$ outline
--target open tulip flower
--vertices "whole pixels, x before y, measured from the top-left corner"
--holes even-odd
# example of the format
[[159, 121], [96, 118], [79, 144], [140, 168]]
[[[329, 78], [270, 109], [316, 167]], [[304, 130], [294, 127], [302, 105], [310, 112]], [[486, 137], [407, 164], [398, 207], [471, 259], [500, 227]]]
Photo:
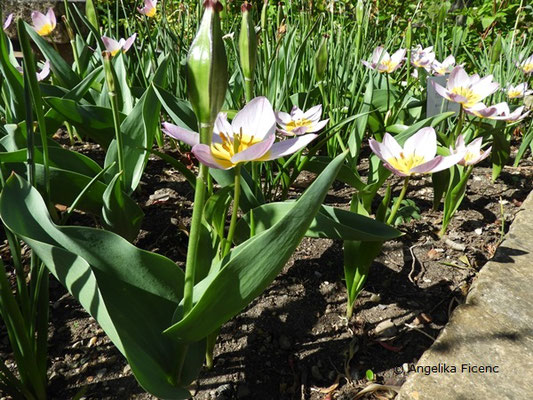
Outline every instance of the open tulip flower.
[[515, 122], [520, 120], [526, 117], [529, 113], [529, 111], [522, 114], [525, 106], [518, 107], [511, 113], [509, 106], [506, 102], [502, 102], [488, 107], [483, 104], [484, 103], [479, 103], [465, 110], [469, 114], [476, 116], [480, 118], [484, 118], [496, 120], [501, 120], [509, 122]]
[[13, 19], [13, 13], [9, 14], [3, 24], [3, 30], [7, 30], [10, 25]]
[[429, 71], [432, 65], [435, 60], [435, 54], [433, 51], [433, 46], [428, 47], [424, 49], [419, 45], [416, 48], [412, 49], [411, 58], [411, 64], [418, 68], [423, 68]]
[[145, 0], [144, 3], [144, 7], [141, 8], [137, 8], [138, 12], [145, 15], [146, 16], [151, 18], [155, 16], [156, 12], [156, 10], [157, 0]]
[[452, 72], [452, 71], [455, 66], [455, 59], [453, 55], [450, 55], [445, 59], [441, 62], [435, 60], [432, 62], [431, 69], [434, 75], [439, 76], [443, 76], [447, 74]]
[[238, 164], [250, 161], [267, 161], [295, 153], [303, 148], [316, 138], [317, 134], [309, 134], [286, 140], [275, 142], [275, 135], [276, 119], [270, 102], [264, 97], [257, 97], [249, 102], [242, 110], [237, 113], [231, 124], [228, 122], [226, 113], [219, 113], [215, 122], [213, 136], [211, 145], [199, 143], [199, 134], [167, 123], [163, 124], [163, 131], [168, 135], [184, 142], [192, 146], [192, 152], [200, 162], [209, 167], [219, 169], [229, 169], [234, 167]]
[[119, 51], [127, 52], [132, 45], [136, 38], [137, 33], [135, 33], [127, 39], [122, 38], [118, 41], [108, 37], [104, 36], [103, 35], [102, 40], [107, 51], [114, 57]]
[[525, 74], [529, 74], [533, 73], [533, 55], [531, 55], [523, 61], [516, 64], [518, 68], [520, 68]]
[[49, 8], [45, 16], [42, 12], [34, 11], [32, 12], [31, 16], [33, 24], [33, 27], [37, 33], [41, 36], [46, 36], [52, 33], [56, 26], [56, 18], [53, 9]]
[[528, 86], [525, 82], [515, 86], [509, 85], [506, 91], [506, 93], [509, 99], [521, 98], [527, 95], [533, 94], [533, 90], [527, 90]]
[[[45, 79], [49, 76], [50, 72], [50, 62], [47, 60], [43, 65], [40, 72], [37, 72], [36, 75], [37, 81], [41, 81]], [[17, 65], [16, 69], [21, 73], [23, 73], [23, 67]]]
[[317, 105], [304, 112], [295, 105], [289, 113], [281, 112], [276, 112], [276, 120], [281, 129], [277, 130], [282, 134], [288, 136], [298, 136], [307, 133], [311, 133], [319, 131], [328, 123], [329, 119], [320, 121], [322, 110], [322, 105]]
[[371, 69], [376, 70], [382, 73], [386, 73], [390, 74], [396, 70], [400, 67], [405, 57], [406, 51], [405, 49], [398, 49], [391, 57], [389, 54], [382, 46], [378, 46], [374, 51], [370, 62], [364, 61], [363, 59], [362, 63], [367, 67]]
[[481, 78], [476, 74], [469, 76], [461, 66], [456, 66], [453, 70], [448, 80], [446, 88], [434, 82], [432, 84], [439, 95], [453, 102], [460, 103], [463, 108], [469, 108], [475, 105], [493, 93], [498, 89], [499, 84], [492, 81], [492, 75]]
[[435, 130], [431, 127], [427, 127], [421, 129], [407, 140], [402, 148], [394, 138], [389, 133], [385, 133], [382, 143], [370, 138], [369, 145], [373, 152], [384, 162], [384, 166], [396, 175], [405, 177], [420, 173], [431, 173], [444, 170], [456, 164], [463, 158], [463, 154], [458, 153], [448, 156], [436, 156], [437, 148], [437, 140]]
[[451, 153], [455, 154], [459, 153], [464, 155], [462, 159], [457, 163], [464, 166], [475, 165], [483, 160], [489, 156], [491, 151], [491, 147], [490, 147], [484, 151], [481, 150], [482, 142], [482, 138], [478, 138], [472, 141], [469, 145], [465, 145], [464, 136], [460, 134], [456, 141], [455, 145], [455, 149], [450, 149]]

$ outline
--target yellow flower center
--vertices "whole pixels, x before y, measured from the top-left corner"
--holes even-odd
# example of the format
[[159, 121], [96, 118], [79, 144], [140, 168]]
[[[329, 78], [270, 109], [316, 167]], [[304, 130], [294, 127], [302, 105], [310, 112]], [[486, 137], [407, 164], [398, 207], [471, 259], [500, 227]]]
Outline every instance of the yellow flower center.
[[110, 53], [113, 58], [120, 50], [121, 49], [119, 49], [115, 50], [112, 50]]
[[388, 60], [383, 60], [380, 62], [380, 66], [379, 71], [381, 72], [392, 73], [397, 65], [399, 64], [391, 59]]
[[522, 70], [526, 73], [532, 73], [533, 71], [533, 63], [529, 63], [521, 66]]
[[481, 96], [473, 91], [473, 90], [467, 87], [455, 87], [450, 91], [453, 93], [457, 95], [459, 95], [465, 98], [467, 100], [461, 101], [457, 101], [460, 103], [465, 107], [467, 108], [471, 107], [476, 104], [481, 100]]
[[40, 36], [46, 36], [50, 34], [54, 29], [54, 28], [51, 24], [47, 23], [48, 24], [44, 24], [37, 32]]
[[233, 138], [232, 138], [220, 133], [219, 135], [223, 143], [212, 143], [210, 147], [212, 156], [221, 164], [225, 167], [229, 168], [237, 164], [231, 161], [231, 158], [236, 154], [245, 150], [251, 146], [262, 141], [261, 139], [245, 134], [235, 134]]
[[152, 8], [145, 14], [146, 16], [151, 18], [155, 16], [156, 12], [156, 8], [154, 7]]
[[411, 169], [425, 162], [424, 157], [419, 155], [413, 154], [405, 155], [402, 151], [399, 157], [394, 157], [387, 159], [387, 163], [391, 165], [395, 169], [407, 175], [411, 175]]
[[519, 90], [509, 90], [507, 93], [507, 94], [510, 99], [517, 98], [522, 96], [522, 92]]
[[470, 165], [472, 161], [476, 159], [479, 156], [474, 153], [470, 151], [467, 151], [463, 159], [464, 165]]
[[286, 131], [291, 132], [295, 129], [301, 127], [311, 127], [312, 125], [312, 121], [304, 118], [303, 118], [296, 120], [291, 120], [286, 126]]

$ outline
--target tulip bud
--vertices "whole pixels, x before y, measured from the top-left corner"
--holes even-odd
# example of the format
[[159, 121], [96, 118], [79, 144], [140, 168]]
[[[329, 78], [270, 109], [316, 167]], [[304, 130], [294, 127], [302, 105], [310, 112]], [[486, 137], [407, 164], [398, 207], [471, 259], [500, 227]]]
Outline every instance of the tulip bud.
[[268, 6], [268, 0], [264, 0], [263, 9], [262, 7], [261, 14], [261, 30], [263, 33], [266, 29], [267, 22]]
[[319, 83], [324, 80], [327, 64], [328, 53], [327, 52], [327, 36], [324, 36], [322, 39], [318, 49], [315, 55], [315, 67], [316, 79]]
[[[409, 20], [407, 29], [406, 34], [406, 47], [409, 53], [412, 47], [412, 25], [411, 20]], [[409, 63], [410, 62], [410, 58], [409, 56], [407, 63]]]
[[113, 67], [111, 63], [112, 56], [109, 51], [102, 52], [104, 63], [105, 78], [109, 93], [112, 95], [116, 95], [115, 77], [115, 73]]
[[502, 39], [500, 34], [498, 34], [496, 39], [493, 44], [491, 50], [491, 62], [492, 64], [496, 64], [499, 60], [500, 56], [502, 52]]
[[[253, 82], [254, 72], [256, 64], [257, 54], [257, 41], [254, 24], [253, 24], [251, 11], [252, 7], [247, 1], [241, 6], [242, 15], [241, 28], [239, 37], [239, 41], [240, 63], [242, 68], [245, 81]], [[246, 100], [248, 101], [252, 99], [251, 98]]]
[[[216, 0], [204, 0], [205, 10], [197, 33], [190, 47], [187, 59], [187, 74], [189, 99], [200, 124], [200, 129], [213, 125], [217, 115], [223, 104], [228, 83], [227, 60], [221, 32], [219, 13], [223, 6]], [[210, 144], [211, 138], [211, 132], [203, 134], [201, 138], [201, 143]], [[206, 131], [204, 128], [199, 131]]]
[[356, 7], [356, 20], [359, 25], [361, 25], [363, 24], [364, 16], [364, 5], [363, 0], [358, 0]]

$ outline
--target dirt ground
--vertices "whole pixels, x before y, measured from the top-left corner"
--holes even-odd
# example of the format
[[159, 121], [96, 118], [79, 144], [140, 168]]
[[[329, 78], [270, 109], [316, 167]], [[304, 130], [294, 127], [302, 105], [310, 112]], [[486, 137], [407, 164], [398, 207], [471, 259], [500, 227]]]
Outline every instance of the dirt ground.
[[[368, 281], [356, 304], [354, 315], [350, 321], [345, 320], [345, 286], [343, 280], [342, 243], [326, 239], [304, 239], [291, 260], [271, 286], [243, 312], [223, 327], [215, 351], [215, 368], [204, 371], [190, 389], [196, 399], [319, 400], [367, 398], [380, 399], [394, 398], [394, 390], [404, 382], [406, 375], [402, 369], [417, 360], [446, 323], [453, 308], [462, 302], [478, 271], [492, 256], [522, 203], [532, 188], [533, 163], [524, 160], [519, 168], [506, 167], [495, 184], [491, 183], [490, 163], [486, 162], [475, 168], [463, 203], [443, 240], [436, 238], [443, 212], [431, 210], [432, 188], [428, 177], [413, 179], [407, 198], [414, 199], [421, 212], [421, 218], [402, 225], [403, 237], [387, 243], [372, 266]], [[52, 277], [51, 284], [50, 360], [50, 398], [71, 399], [81, 390], [85, 399], [155, 399], [139, 387], [124, 359], [96, 323]], [[146, 214], [136, 246], [165, 255], [183, 266], [185, 260], [188, 222], [191, 214], [192, 190], [179, 173], [155, 157], [150, 162], [136, 197]], [[327, 204], [347, 209], [353, 190], [336, 183], [326, 199]], [[369, 369], [375, 374], [374, 382], [389, 390], [371, 391], [359, 398], [355, 395], [371, 384], [365, 376]], [[2, 326], [0, 332], [0, 356], [10, 365], [7, 336]], [[390, 177], [396, 196], [401, 188], [401, 181]], [[81, 146], [78, 150], [100, 157], [94, 148]], [[90, 223], [90, 219], [79, 217], [78, 223]]]

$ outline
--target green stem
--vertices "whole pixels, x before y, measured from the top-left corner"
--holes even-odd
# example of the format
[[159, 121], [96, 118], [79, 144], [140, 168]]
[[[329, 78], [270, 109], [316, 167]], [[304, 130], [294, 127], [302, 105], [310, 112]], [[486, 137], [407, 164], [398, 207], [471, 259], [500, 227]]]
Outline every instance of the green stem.
[[387, 220], [387, 225], [391, 225], [395, 218], [398, 210], [403, 199], [404, 198], [408, 188], [408, 185], [410, 177], [408, 176], [404, 178], [403, 186], [401, 192], [394, 205], [391, 211], [391, 213], [388, 219]]
[[193, 290], [195, 282], [195, 272], [198, 258], [200, 237], [200, 232], [206, 193], [206, 178], [209, 173], [208, 167], [200, 163], [198, 175], [196, 179], [195, 194], [193, 210], [186, 261], [183, 304], [184, 309], [183, 314], [184, 318], [189, 313], [193, 305]]
[[386, 73], [387, 94], [387, 104], [385, 116], [384, 121], [385, 129], [387, 126], [388, 118], [390, 114], [389, 112], [390, 110], [390, 82], [389, 75], [390, 74]]
[[234, 193], [234, 198], [233, 207], [230, 225], [227, 238], [225, 244], [224, 252], [223, 253], [223, 257], [227, 255], [230, 251], [237, 222], [239, 206], [241, 187], [240, 181], [241, 177], [240, 169], [241, 167], [239, 163], [235, 168]]
[[459, 135], [461, 134], [464, 121], [465, 114], [464, 111], [463, 106], [461, 105], [458, 118], [458, 122], [457, 124], [455, 133], [453, 139], [453, 143], [449, 144], [451, 145], [455, 143]]

